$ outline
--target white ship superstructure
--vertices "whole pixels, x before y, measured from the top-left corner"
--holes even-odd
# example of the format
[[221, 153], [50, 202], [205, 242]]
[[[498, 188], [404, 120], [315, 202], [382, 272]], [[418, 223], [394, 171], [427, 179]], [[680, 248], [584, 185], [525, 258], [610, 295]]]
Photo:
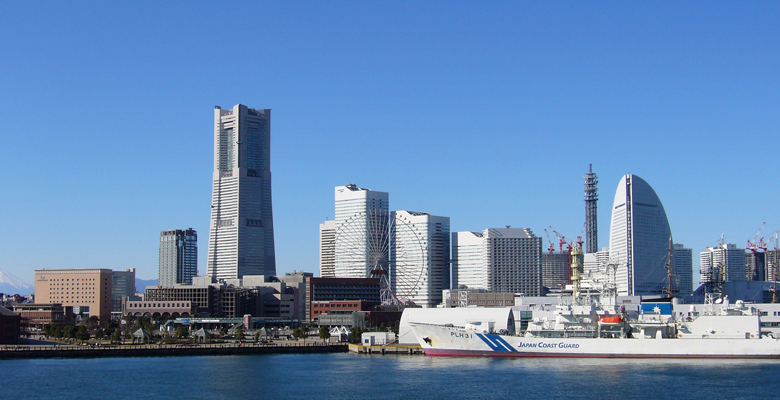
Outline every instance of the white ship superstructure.
[[[580, 293], [581, 251], [575, 246], [572, 253], [572, 280], [573, 294], [571, 301], [559, 304], [551, 316], [535, 316], [522, 335], [495, 330], [495, 321], [476, 319], [462, 326], [409, 323], [426, 355], [445, 356], [544, 357], [699, 358], [780, 358], [780, 341], [769, 335], [762, 336], [759, 311], [738, 301], [732, 306], [726, 298], [720, 299], [710, 295], [702, 313], [695, 312], [694, 306], [687, 315], [660, 312], [660, 308], [631, 317], [615, 300], [616, 285], [604, 284], [600, 297]], [[721, 309], [714, 312], [716, 302]]]

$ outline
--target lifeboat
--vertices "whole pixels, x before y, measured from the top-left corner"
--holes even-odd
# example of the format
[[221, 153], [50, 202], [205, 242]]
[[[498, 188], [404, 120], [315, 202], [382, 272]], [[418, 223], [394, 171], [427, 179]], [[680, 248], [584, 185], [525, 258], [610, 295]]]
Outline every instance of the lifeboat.
[[619, 315], [615, 315], [613, 316], [606, 316], [599, 319], [599, 324], [602, 325], [612, 326], [613, 325], [619, 325], [622, 323], [622, 319]]

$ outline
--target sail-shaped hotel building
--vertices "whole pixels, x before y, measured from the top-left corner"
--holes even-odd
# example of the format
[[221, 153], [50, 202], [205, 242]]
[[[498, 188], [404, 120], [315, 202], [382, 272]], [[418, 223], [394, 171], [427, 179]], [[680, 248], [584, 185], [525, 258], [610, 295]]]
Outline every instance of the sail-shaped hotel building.
[[615, 274], [618, 295], [651, 295], [662, 294], [668, 280], [665, 265], [667, 261], [672, 235], [664, 208], [658, 196], [648, 183], [636, 175], [629, 174], [622, 177], [618, 185], [612, 209], [609, 251], [609, 258], [618, 264]]

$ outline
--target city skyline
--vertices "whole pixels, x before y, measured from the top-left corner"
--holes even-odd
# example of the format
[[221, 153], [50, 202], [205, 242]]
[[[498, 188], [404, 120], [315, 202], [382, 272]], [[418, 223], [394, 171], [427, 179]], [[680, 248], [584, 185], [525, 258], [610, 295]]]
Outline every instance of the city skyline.
[[[584, 229], [582, 178], [591, 163], [598, 177], [601, 200], [598, 243], [607, 246], [610, 195], [623, 174], [637, 174], [650, 182], [663, 203], [676, 241], [698, 254], [724, 239], [742, 248], [766, 220], [763, 237], [780, 228], [779, 187], [771, 182], [775, 167], [769, 142], [780, 133], [777, 66], [780, 30], [772, 17], [780, 12], [778, 4], [483, 4], [468, 2], [448, 5], [427, 2], [402, 11], [391, 5], [242, 4], [243, 13], [196, 4], [184, 11], [164, 3], [152, 10], [140, 5], [97, 4], [89, 6], [8, 4], [0, 5], [0, 31], [6, 39], [3, 56], [16, 61], [0, 65], [5, 87], [0, 109], [6, 123], [0, 165], [6, 172], [0, 224], [0, 269], [31, 283], [35, 269], [47, 268], [135, 268], [139, 279], [157, 277], [159, 232], [176, 226], [209, 233], [213, 147], [210, 108], [239, 103], [274, 109], [274, 214], [277, 275], [296, 270], [318, 270], [318, 224], [333, 216], [332, 187], [351, 181], [393, 193], [394, 209], [419, 210], [450, 217], [452, 233], [507, 225], [529, 227], [538, 235], [550, 225], [572, 242]], [[41, 226], [58, 226], [65, 234], [55, 242], [40, 246]], [[125, 245], [117, 248], [103, 232], [122, 225]], [[228, 67], [205, 48], [241, 55]], [[199, 246], [199, 271], [206, 272], [208, 244]], [[229, 41], [229, 37], [257, 37], [257, 41]], [[217, 30], [213, 21], [232, 21]], [[20, 118], [35, 108], [36, 118]], [[48, 28], [36, 31], [32, 20]]]

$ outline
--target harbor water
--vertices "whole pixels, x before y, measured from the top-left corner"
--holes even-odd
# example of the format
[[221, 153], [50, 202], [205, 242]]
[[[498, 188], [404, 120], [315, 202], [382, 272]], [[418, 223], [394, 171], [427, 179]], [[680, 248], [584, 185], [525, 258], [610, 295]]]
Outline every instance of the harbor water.
[[248, 398], [373, 399], [434, 399], [457, 398], [479, 399], [638, 398], [712, 398], [753, 399], [773, 397], [780, 392], [780, 361], [768, 360], [642, 360], [620, 359], [527, 359], [459, 358], [394, 355], [362, 355], [338, 353], [334, 354], [285, 354], [263, 355], [69, 359], [0, 360], [3, 377], [0, 387], [0, 399], [116, 398], [125, 399], [191, 398], [196, 399]]

